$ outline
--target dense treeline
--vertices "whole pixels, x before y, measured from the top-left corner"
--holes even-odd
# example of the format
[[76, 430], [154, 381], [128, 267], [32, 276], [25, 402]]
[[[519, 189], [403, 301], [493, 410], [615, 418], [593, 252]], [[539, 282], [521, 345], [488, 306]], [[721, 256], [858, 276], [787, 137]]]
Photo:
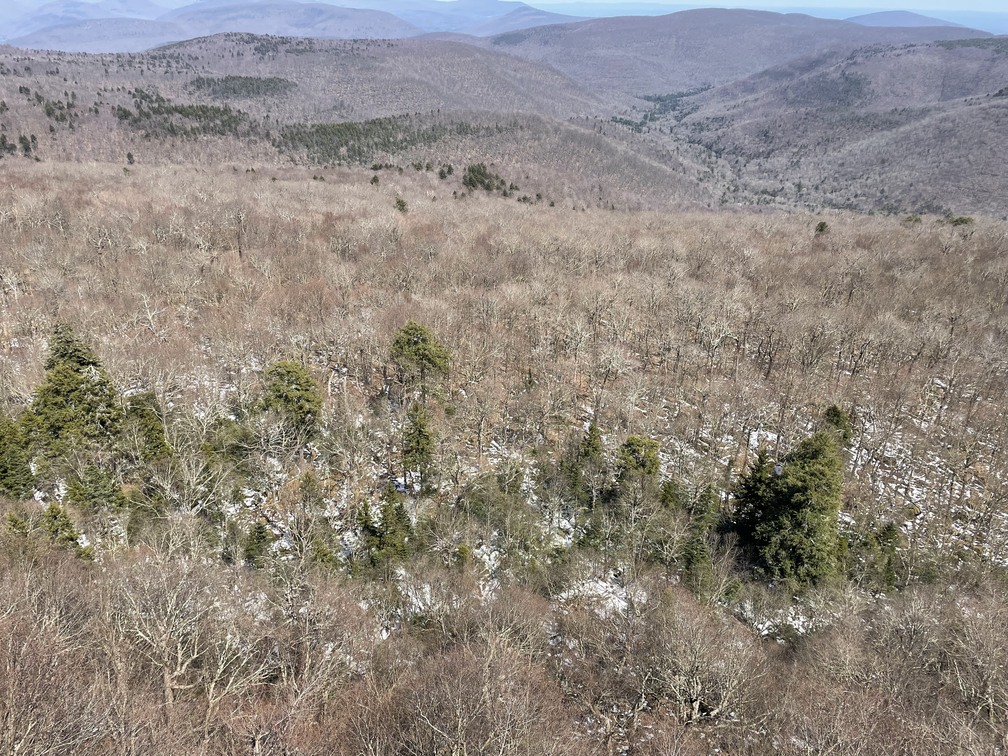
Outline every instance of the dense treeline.
[[192, 79], [188, 86], [190, 90], [214, 98], [227, 99], [269, 97], [279, 97], [290, 93], [297, 87], [296, 83], [280, 77], [257, 77], [228, 75], [221, 77], [198, 76]]
[[431, 147], [444, 140], [491, 132], [490, 128], [464, 122], [442, 124], [430, 123], [408, 116], [396, 116], [357, 122], [352, 121], [337, 123], [309, 124], [294, 124], [284, 128], [273, 143], [281, 151], [298, 156], [306, 155], [310, 163], [328, 165], [367, 165], [380, 156], [395, 155], [415, 147]]
[[[424, 172], [392, 174], [373, 187], [366, 173], [333, 172], [325, 183], [292, 174], [119, 171], [12, 168], [0, 193], [0, 505], [2, 509], [0, 739], [6, 749], [39, 752], [548, 753], [990, 752], [1008, 733], [1004, 580], [1004, 226], [984, 219], [957, 224], [948, 219], [592, 213], [505, 204], [479, 191], [459, 202], [430, 201]], [[395, 211], [393, 197], [409, 199], [409, 214]]]
[[116, 107], [115, 113], [118, 120], [143, 133], [146, 138], [162, 138], [179, 137], [189, 139], [206, 136], [223, 136], [246, 137], [257, 134], [258, 128], [245, 113], [227, 106], [173, 103], [155, 91], [136, 88], [133, 92], [133, 109], [121, 105]]

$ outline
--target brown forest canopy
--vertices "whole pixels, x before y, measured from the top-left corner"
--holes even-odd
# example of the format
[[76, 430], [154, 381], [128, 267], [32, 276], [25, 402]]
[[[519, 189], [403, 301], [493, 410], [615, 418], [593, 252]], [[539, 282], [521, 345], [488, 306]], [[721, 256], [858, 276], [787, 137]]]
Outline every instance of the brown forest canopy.
[[[520, 202], [481, 190], [461, 191], [434, 170], [369, 170], [57, 165], [22, 161], [6, 164], [0, 195], [2, 587], [2, 743], [80, 752], [359, 752], [648, 753], [764, 752], [989, 750], [1006, 735], [1005, 606], [1005, 223], [980, 217], [634, 212]], [[829, 569], [806, 558], [820, 547]]]

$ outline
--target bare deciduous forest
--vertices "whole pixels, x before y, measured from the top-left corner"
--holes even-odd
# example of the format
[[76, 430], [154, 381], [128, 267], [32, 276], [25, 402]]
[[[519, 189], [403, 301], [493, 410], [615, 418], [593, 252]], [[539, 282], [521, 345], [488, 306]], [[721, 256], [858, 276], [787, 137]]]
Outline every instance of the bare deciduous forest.
[[[25, 165], [6, 169], [2, 200], [4, 470], [4, 749], [98, 752], [578, 753], [807, 752], [987, 752], [1003, 742], [1006, 724], [1004, 564], [1004, 223], [832, 215], [822, 227], [814, 216], [628, 213], [529, 207], [489, 197], [431, 199], [421, 173], [375, 187], [347, 168], [316, 181], [303, 170], [282, 173]], [[755, 578], [733, 525], [735, 487], [761, 450], [780, 461], [819, 427], [831, 405], [846, 417], [836, 570], [807, 585]], [[19, 501], [16, 470], [31, 457], [29, 498]], [[410, 321], [424, 325], [396, 344]]]
[[[494, 80], [514, 98], [492, 112], [476, 102], [487, 53], [434, 41], [430, 50], [472, 79], [430, 82], [438, 63], [421, 64], [428, 87], [401, 85], [419, 105], [393, 110], [395, 87], [368, 100], [375, 66], [396, 82], [425, 43], [333, 42], [228, 35], [134, 57], [3, 53], [0, 160], [0, 751], [21, 754], [737, 754], [1000, 753], [1008, 746], [1008, 516], [1005, 334], [1008, 329], [1008, 223], [954, 176], [932, 186], [937, 213], [905, 204], [925, 193], [877, 193], [876, 173], [832, 204], [828, 188], [731, 192], [797, 147], [778, 131], [762, 158], [742, 125], [717, 120], [740, 90], [696, 90], [617, 103], [525, 60]], [[815, 98], [854, 71], [808, 69], [790, 89], [763, 90], [761, 115], [772, 120], [774, 97]], [[935, 60], [996, 54], [971, 41], [960, 47], [909, 46], [891, 57]], [[956, 107], [937, 97], [923, 122], [990, 117], [1001, 101]], [[346, 57], [347, 79], [325, 79], [314, 56]], [[877, 56], [862, 52], [843, 63], [879, 81]]]

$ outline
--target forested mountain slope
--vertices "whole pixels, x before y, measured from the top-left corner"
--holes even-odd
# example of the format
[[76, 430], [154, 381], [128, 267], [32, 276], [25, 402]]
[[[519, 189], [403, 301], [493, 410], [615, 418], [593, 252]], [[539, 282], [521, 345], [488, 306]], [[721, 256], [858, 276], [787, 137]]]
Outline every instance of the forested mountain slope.
[[423, 171], [385, 172], [376, 186], [357, 168], [257, 170], [5, 162], [0, 197], [0, 587], [4, 594], [0, 737], [36, 748], [71, 747], [78, 753], [280, 750], [403, 753], [486, 746], [506, 754], [770, 752], [994, 749], [1006, 733], [1004, 562], [1008, 557], [1005, 499], [1005, 223], [987, 220], [794, 214], [634, 213], [505, 202], [480, 190], [459, 199], [429, 197], [436, 178]]
[[[392, 40], [326, 40], [293, 35], [213, 34], [141, 53], [95, 55], [0, 49], [0, 752], [92, 754], [554, 754], [558, 755], [998, 753], [1008, 741], [1008, 250], [1005, 40], [961, 29], [880, 29], [791, 15], [706, 11], [521, 30], [484, 39], [459, 34]], [[510, 2], [401, 0], [416, 24], [494, 22]], [[229, 3], [201, 3], [211, 17]]]
[[[671, 89], [687, 82], [643, 80], [634, 71], [657, 77], [664, 67], [704, 66], [714, 80], [761, 67], [771, 53], [763, 39], [741, 69], [719, 71], [706, 63], [722, 56], [710, 45], [731, 43], [727, 33], [701, 44], [665, 40], [653, 31], [608, 61], [604, 47], [582, 39], [591, 56], [565, 74], [550, 65], [513, 57], [508, 46], [466, 38], [383, 41], [340, 41], [219, 34], [135, 55], [6, 52], [0, 61], [1, 155], [49, 159], [162, 162], [347, 163], [393, 167], [493, 163], [508, 185], [528, 186], [535, 195], [579, 207], [709, 207], [769, 204], [787, 207], [839, 207], [897, 212], [1004, 213], [998, 202], [1006, 180], [1001, 160], [1005, 108], [1003, 39], [978, 37], [929, 43], [829, 49], [766, 68], [713, 88]], [[773, 14], [711, 14], [752, 31], [741, 39], [758, 39], [765, 27], [790, 39], [783, 57], [839, 41], [821, 33], [820, 21]], [[948, 30], [872, 30], [843, 23], [833, 29], [851, 44], [873, 34], [944, 35]], [[592, 24], [536, 30], [535, 36], [591, 34]], [[672, 45], [661, 66], [654, 61], [662, 45]], [[612, 23], [645, 34], [632, 19]], [[656, 23], [679, 27], [674, 15]]]
[[651, 129], [667, 128], [672, 133], [703, 144], [735, 167], [743, 185], [775, 201], [825, 203], [836, 206], [945, 211], [959, 206], [1003, 215], [1008, 178], [998, 157], [1008, 146], [1008, 88], [1008, 41], [998, 38], [891, 47], [866, 47], [845, 55], [822, 56], [770, 69], [755, 76], [684, 100], [681, 109], [651, 123]]
[[897, 44], [945, 39], [991, 37], [988, 33], [958, 28], [924, 28], [866, 27], [849, 22], [821, 19], [804, 15], [742, 10], [697, 9], [655, 17], [627, 17], [594, 19], [577, 23], [540, 27], [491, 37], [482, 43], [509, 54], [550, 65], [575, 80], [600, 91], [640, 94], [665, 94], [721, 84], [815, 53], [878, 44]]

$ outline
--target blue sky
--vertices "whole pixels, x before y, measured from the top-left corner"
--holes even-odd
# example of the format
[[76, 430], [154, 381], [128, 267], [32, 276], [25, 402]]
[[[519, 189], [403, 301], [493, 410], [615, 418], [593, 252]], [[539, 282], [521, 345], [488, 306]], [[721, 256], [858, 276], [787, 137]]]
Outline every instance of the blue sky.
[[[528, 4], [560, 11], [567, 7], [581, 6], [583, 15], [623, 15], [652, 14], [701, 7], [745, 8], [789, 12], [802, 12], [825, 17], [840, 18], [883, 10], [907, 10], [988, 29], [1000, 33], [1008, 33], [1008, 0], [891, 0], [773, 0], [653, 0], [524, 0]], [[186, 5], [196, 0], [152, 0], [155, 4], [169, 8]], [[30, 8], [36, 7], [53, 0], [13, 0], [13, 5]], [[355, 0], [301, 0], [309, 2], [325, 2], [353, 7]], [[117, 0], [120, 4], [129, 6], [131, 2], [144, 0]], [[0, 0], [0, 5], [5, 5], [12, 0]], [[101, 0], [82, 0], [87, 3]], [[236, 4], [244, 0], [230, 0]]]
[[[803, 8], [829, 8], [834, 7], [897, 10], [908, 10], [920, 12], [933, 12], [939, 10], [954, 12], [971, 11], [997, 13], [1008, 13], [1008, 2], [1004, 0], [968, 0], [958, 3], [947, 0], [853, 0], [849, 5], [835, 0], [805, 0], [799, 4]], [[599, 0], [599, 4], [612, 6], [625, 5], [665, 5], [681, 7], [730, 7], [762, 9], [796, 7], [796, 0], [771, 0], [727, 2], [683, 2], [679, 0], [646, 0], [640, 3], [633, 0]], [[158, 5], [175, 6], [187, 4], [196, 0], [154, 0]], [[51, 0], [15, 0], [15, 4], [28, 7], [36, 7]], [[566, 2], [579, 2], [593, 5], [593, 0], [547, 0], [543, 4], [562, 4]], [[353, 6], [353, 0], [321, 0], [349, 6]], [[100, 0], [82, 0], [86, 2], [97, 2]], [[539, 5], [533, 0], [530, 4]]]

